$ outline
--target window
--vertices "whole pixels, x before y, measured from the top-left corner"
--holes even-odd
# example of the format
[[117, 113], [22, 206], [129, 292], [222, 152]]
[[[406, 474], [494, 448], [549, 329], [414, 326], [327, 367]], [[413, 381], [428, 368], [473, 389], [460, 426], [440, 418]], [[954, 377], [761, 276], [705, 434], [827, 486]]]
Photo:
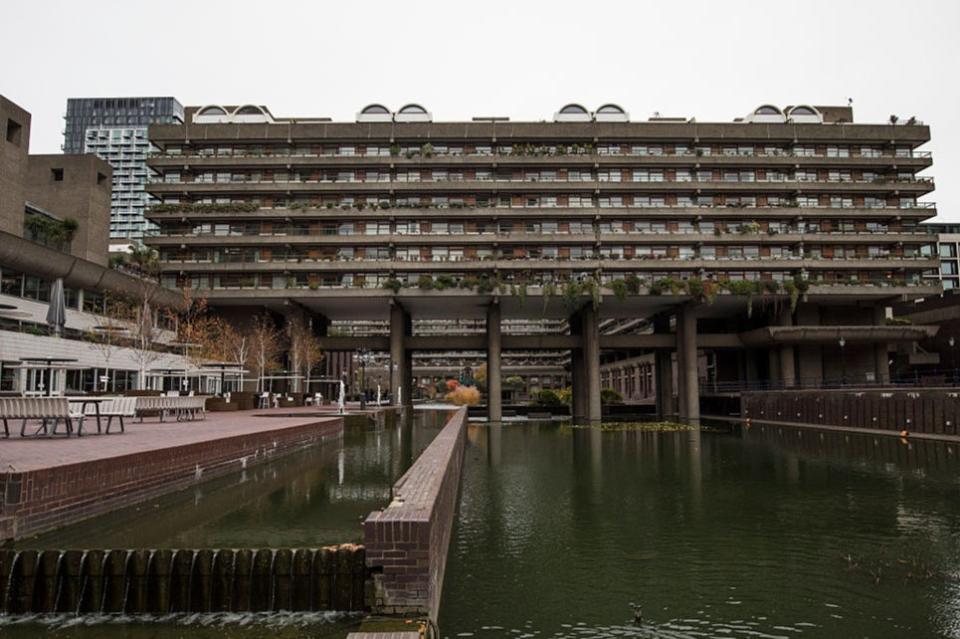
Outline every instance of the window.
[[958, 268], [957, 261], [942, 261], [940, 271], [942, 275], [957, 275], [959, 271], [958, 272]]
[[8, 119], [6, 129], [6, 141], [19, 146], [21, 145], [22, 127], [19, 123], [11, 119]]
[[957, 245], [953, 243], [941, 243], [939, 248], [940, 252], [940, 256], [945, 257], [957, 257]]
[[52, 179], [55, 181], [63, 181], [64, 177], [64, 170], [61, 168], [51, 168]]

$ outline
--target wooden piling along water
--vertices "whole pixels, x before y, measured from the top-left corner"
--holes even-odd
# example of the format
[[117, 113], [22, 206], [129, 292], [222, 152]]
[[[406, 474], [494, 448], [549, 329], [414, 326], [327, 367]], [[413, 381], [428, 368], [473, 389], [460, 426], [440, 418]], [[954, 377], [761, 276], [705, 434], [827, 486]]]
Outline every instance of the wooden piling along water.
[[0, 614], [64, 613], [73, 614], [164, 614], [175, 612], [311, 611], [315, 610], [366, 611], [365, 595], [368, 577], [363, 546], [345, 544], [315, 549], [88, 550], [22, 550], [0, 550]]

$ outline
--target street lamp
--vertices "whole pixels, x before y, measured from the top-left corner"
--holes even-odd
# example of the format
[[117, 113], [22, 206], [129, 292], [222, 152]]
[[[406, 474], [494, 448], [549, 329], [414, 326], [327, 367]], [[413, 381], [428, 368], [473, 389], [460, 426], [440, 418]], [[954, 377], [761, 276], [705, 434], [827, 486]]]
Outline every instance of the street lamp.
[[368, 363], [373, 363], [373, 354], [369, 351], [365, 349], [358, 349], [357, 359], [360, 365], [360, 391], [361, 395], [360, 400], [360, 406], [361, 410], [365, 410], [366, 406], [366, 397], [367, 395], [365, 379], [365, 368]]
[[955, 343], [956, 343], [955, 338], [952, 334], [948, 339], [948, 343], [951, 349], [951, 367], [952, 381], [956, 384], [957, 376], [956, 358]]
[[841, 381], [841, 385], [846, 385], [846, 373], [845, 352], [844, 348], [846, 343], [846, 341], [842, 335], [838, 341], [839, 346], [841, 351], [841, 360], [842, 370]]

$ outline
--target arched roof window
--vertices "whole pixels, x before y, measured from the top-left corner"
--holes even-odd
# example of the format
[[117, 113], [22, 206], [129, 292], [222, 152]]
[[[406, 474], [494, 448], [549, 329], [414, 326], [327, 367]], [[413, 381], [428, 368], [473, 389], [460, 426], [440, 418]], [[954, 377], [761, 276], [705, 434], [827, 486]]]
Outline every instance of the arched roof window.
[[619, 105], [613, 104], [605, 104], [597, 109], [597, 113], [620, 114], [625, 114], [625, 112]]
[[264, 115], [263, 110], [258, 107], [254, 105], [245, 105], [240, 107], [235, 111], [235, 115]]
[[807, 105], [798, 105], [790, 108], [787, 114], [789, 119], [794, 122], [801, 123], [819, 123], [823, 121], [822, 116], [818, 110], [811, 106]]
[[224, 123], [230, 121], [230, 116], [224, 107], [217, 105], [207, 105], [197, 110], [193, 117], [193, 122], [204, 123]]
[[566, 115], [577, 115], [588, 114], [587, 109], [581, 105], [573, 103], [566, 105], [560, 109], [560, 113]]
[[363, 108], [361, 112], [363, 114], [376, 114], [380, 115], [385, 114], [389, 114], [390, 112], [386, 107], [380, 104], [372, 104]]
[[608, 103], [599, 107], [594, 114], [594, 119], [599, 122], [625, 122], [629, 121], [628, 115], [623, 108], [616, 104]]
[[431, 114], [422, 106], [418, 104], [412, 103], [404, 106], [396, 113], [394, 120], [401, 122], [428, 122], [432, 120]]
[[771, 105], [763, 105], [759, 107], [754, 111], [754, 115], [781, 115], [782, 111], [775, 106]]

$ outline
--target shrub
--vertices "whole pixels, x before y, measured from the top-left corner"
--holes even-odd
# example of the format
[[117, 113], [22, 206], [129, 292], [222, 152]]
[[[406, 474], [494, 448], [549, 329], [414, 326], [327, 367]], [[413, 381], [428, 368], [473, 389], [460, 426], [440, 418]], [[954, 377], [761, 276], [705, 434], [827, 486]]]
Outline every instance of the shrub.
[[402, 282], [395, 278], [388, 278], [383, 284], [383, 288], [390, 290], [394, 293], [397, 293], [402, 287]]
[[445, 382], [446, 389], [449, 391], [455, 390], [460, 384], [456, 379], [447, 379]]
[[418, 280], [418, 287], [422, 290], [430, 290], [434, 288], [433, 280], [431, 276], [427, 275], [421, 275]]
[[621, 279], [616, 279], [610, 283], [610, 287], [616, 299], [621, 302], [625, 300], [629, 292], [629, 288], [625, 280]]
[[536, 403], [541, 406], [559, 406], [563, 404], [559, 393], [551, 389], [543, 389], [538, 394], [536, 398]]
[[475, 386], [458, 386], [445, 395], [445, 399], [459, 406], [472, 406], [480, 403], [480, 392]]
[[608, 388], [601, 389], [601, 403], [606, 405], [613, 404], [623, 404], [623, 397], [618, 391]]

